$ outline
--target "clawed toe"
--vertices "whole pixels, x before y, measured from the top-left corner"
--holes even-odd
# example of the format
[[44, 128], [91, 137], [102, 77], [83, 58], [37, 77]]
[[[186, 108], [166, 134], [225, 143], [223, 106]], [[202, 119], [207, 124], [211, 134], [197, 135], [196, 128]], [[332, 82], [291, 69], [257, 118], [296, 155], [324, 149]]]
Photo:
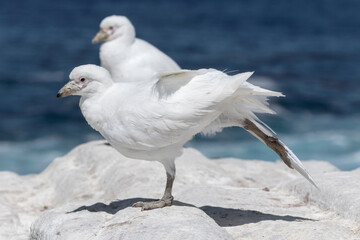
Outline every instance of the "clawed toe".
[[168, 199], [162, 199], [157, 201], [149, 202], [138, 202], [133, 204], [132, 207], [141, 207], [142, 212], [143, 211], [146, 210], [150, 210], [160, 208], [162, 208], [166, 206], [171, 206], [171, 205], [173, 201], [173, 197], [172, 197]]
[[140, 202], [142, 201], [138, 202], [137, 202], [132, 205], [132, 207], [143, 207], [144, 206], [144, 202]]

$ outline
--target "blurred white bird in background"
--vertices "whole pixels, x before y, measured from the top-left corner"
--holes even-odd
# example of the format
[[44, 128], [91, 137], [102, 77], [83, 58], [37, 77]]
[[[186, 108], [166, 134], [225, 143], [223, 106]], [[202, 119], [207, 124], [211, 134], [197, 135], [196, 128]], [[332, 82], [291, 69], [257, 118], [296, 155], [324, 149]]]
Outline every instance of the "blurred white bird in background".
[[179, 71], [180, 68], [175, 61], [158, 49], [149, 43], [141, 39], [135, 38], [135, 29], [131, 22], [124, 16], [119, 16], [114, 15], [104, 18], [100, 25], [100, 30], [92, 41], [93, 43], [104, 42], [100, 48], [100, 54], [101, 66], [107, 69], [111, 73], [112, 77], [115, 82], [122, 81], [139, 81], [152, 78], [155, 74]]
[[230, 76], [214, 69], [186, 70], [150, 79], [146, 78], [142, 81], [122, 82], [115, 83], [107, 69], [94, 65], [84, 65], [75, 68], [70, 75], [70, 81], [59, 92], [57, 97], [64, 97], [70, 95], [81, 95], [80, 108], [89, 125], [99, 132], [114, 148], [127, 157], [161, 162], [165, 167], [167, 175], [167, 182], [164, 194], [160, 200], [153, 202], [139, 202], [134, 204], [135, 207], [140, 207], [144, 210], [159, 208], [171, 205], [173, 201], [172, 187], [175, 176], [175, 159], [182, 154], [183, 145], [198, 133], [211, 134], [221, 131], [224, 127], [241, 126], [259, 139], [279, 155], [288, 167], [294, 168], [315, 186], [316, 186], [313, 180], [297, 157], [280, 141], [273, 134], [269, 128], [256, 117], [255, 113], [274, 113], [267, 105], [267, 98], [271, 96], [283, 96], [281, 93], [267, 90], [253, 85], [245, 81], [253, 74], [249, 72]]

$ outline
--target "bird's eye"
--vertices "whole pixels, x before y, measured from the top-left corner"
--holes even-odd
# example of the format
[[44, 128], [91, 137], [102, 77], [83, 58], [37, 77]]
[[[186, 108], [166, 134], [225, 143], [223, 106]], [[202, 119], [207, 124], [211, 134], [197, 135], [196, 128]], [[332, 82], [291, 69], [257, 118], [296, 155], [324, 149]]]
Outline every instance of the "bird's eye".
[[109, 30], [113, 30], [113, 26], [111, 26], [110, 25]]
[[85, 81], [85, 78], [81, 78], [80, 81], [83, 82]]

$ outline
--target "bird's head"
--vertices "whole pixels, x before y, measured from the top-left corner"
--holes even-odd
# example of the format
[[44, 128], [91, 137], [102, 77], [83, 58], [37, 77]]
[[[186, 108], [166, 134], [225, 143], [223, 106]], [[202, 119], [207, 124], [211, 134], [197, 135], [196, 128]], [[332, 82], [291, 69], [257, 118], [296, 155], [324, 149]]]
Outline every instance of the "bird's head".
[[77, 67], [73, 69], [69, 76], [70, 80], [65, 86], [60, 89], [57, 95], [58, 98], [67, 96], [71, 95], [90, 96], [97, 93], [102, 91], [107, 88], [113, 84], [110, 73], [104, 68], [94, 65], [91, 64], [87, 65], [82, 65]]
[[125, 41], [133, 41], [135, 38], [135, 31], [134, 27], [127, 17], [123, 16], [112, 15], [114, 16], [105, 17], [100, 24], [100, 30], [92, 40], [92, 43], [96, 43], [108, 41], [111, 41], [115, 39], [122, 39]]

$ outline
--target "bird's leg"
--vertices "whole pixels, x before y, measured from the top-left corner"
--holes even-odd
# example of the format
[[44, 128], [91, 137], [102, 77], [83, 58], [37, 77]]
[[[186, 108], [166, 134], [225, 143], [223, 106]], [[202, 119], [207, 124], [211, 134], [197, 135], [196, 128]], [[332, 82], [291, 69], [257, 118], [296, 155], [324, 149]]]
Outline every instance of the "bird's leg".
[[141, 207], [141, 210], [149, 210], [153, 209], [162, 208], [166, 206], [171, 206], [174, 198], [173, 197], [171, 193], [172, 192], [172, 188], [175, 177], [175, 175], [172, 176], [172, 175], [167, 172], [167, 181], [165, 191], [163, 196], [160, 200], [151, 202], [138, 202], [132, 205], [134, 207]]
[[176, 176], [172, 176], [168, 173], [166, 173], [167, 175], [167, 181], [165, 191], [163, 197], [160, 199], [163, 201], [169, 206], [172, 204], [174, 197], [173, 199], [172, 192], [172, 188], [175, 177]]

